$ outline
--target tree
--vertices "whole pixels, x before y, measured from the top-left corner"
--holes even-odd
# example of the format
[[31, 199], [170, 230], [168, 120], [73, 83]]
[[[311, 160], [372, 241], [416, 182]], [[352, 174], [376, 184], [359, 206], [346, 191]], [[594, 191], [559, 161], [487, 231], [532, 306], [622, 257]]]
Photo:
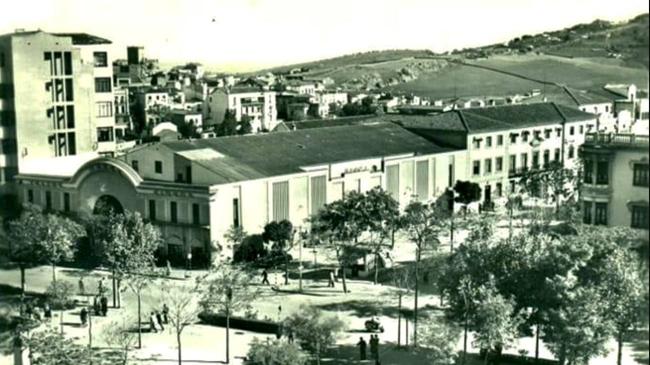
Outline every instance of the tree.
[[514, 310], [514, 300], [505, 298], [499, 293], [493, 285], [481, 286], [478, 290], [478, 297], [480, 298], [476, 305], [476, 311], [474, 318], [476, 334], [475, 339], [475, 345], [482, 349], [486, 349], [484, 364], [487, 364], [489, 356], [491, 350], [496, 350], [499, 354], [501, 349], [508, 346], [515, 340], [517, 333], [518, 319]]
[[446, 365], [452, 365], [456, 363], [457, 353], [456, 347], [460, 333], [458, 327], [442, 318], [440, 319], [427, 321], [422, 330], [420, 341], [425, 348], [427, 357], [433, 364]]
[[216, 127], [216, 131], [217, 135], [222, 136], [230, 136], [236, 134], [237, 130], [237, 122], [235, 114], [233, 110], [227, 109], [225, 113], [223, 121]]
[[127, 365], [129, 354], [136, 346], [141, 347], [138, 343], [139, 340], [137, 336], [133, 333], [131, 324], [133, 323], [135, 319], [128, 316], [121, 316], [123, 317], [110, 321], [104, 328], [102, 332], [102, 336], [105, 342], [110, 345], [118, 348], [120, 352], [121, 365]]
[[414, 302], [414, 326], [413, 345], [417, 346], [418, 303], [419, 287], [419, 267], [423, 251], [427, 249], [434, 251], [438, 248], [440, 243], [438, 238], [443, 228], [441, 224], [443, 221], [442, 215], [435, 205], [418, 202], [411, 202], [405, 209], [403, 217], [404, 226], [410, 241], [415, 245]]
[[239, 127], [237, 131], [238, 134], [241, 135], [251, 134], [253, 130], [252, 131], [252, 127], [251, 118], [247, 115], [243, 115], [239, 123]]
[[61, 333], [50, 327], [46, 327], [45, 329], [31, 332], [30, 336], [25, 338], [25, 342], [30, 352], [29, 356], [31, 365], [87, 365], [91, 364], [91, 359], [89, 355], [89, 349], [85, 346], [75, 343], [74, 339], [64, 337]]
[[104, 222], [106, 228], [101, 229], [103, 235], [99, 239], [99, 249], [102, 254], [103, 262], [111, 269], [113, 280], [113, 305], [119, 307], [120, 300], [119, 295], [119, 285], [124, 276], [130, 273], [137, 273], [153, 266], [154, 262], [154, 253], [160, 244], [162, 239], [159, 230], [150, 223], [144, 221], [139, 212], [126, 211], [122, 214], [111, 214], [103, 220], [97, 222]]
[[61, 311], [60, 316], [60, 330], [63, 334], [63, 314], [65, 309], [74, 305], [72, 298], [74, 294], [74, 287], [71, 283], [64, 281], [52, 281], [47, 288], [45, 294], [53, 309], [58, 309]]
[[576, 173], [571, 169], [566, 168], [559, 162], [554, 161], [547, 164], [543, 170], [531, 170], [526, 172], [522, 177], [519, 183], [523, 191], [534, 197], [538, 197], [545, 193], [550, 192], [555, 201], [555, 210], [556, 216], [559, 216], [561, 201], [570, 199], [573, 193], [577, 192], [577, 184]]
[[143, 266], [132, 271], [127, 274], [126, 279], [127, 286], [136, 294], [137, 300], [137, 332], [138, 330], [137, 339], [137, 348], [142, 348], [142, 294], [144, 289], [151, 284], [153, 280], [152, 276], [155, 272], [154, 266], [147, 264], [143, 264]]
[[401, 345], [401, 340], [402, 328], [401, 324], [402, 320], [402, 297], [409, 294], [411, 289], [413, 285], [414, 277], [413, 273], [410, 267], [402, 266], [404, 267], [398, 267], [391, 271], [392, 276], [392, 280], [395, 287], [395, 291], [398, 296], [398, 324], [397, 343], [399, 348]]
[[320, 354], [325, 348], [334, 344], [338, 333], [344, 329], [344, 324], [339, 318], [324, 315], [318, 307], [301, 305], [298, 311], [285, 319], [284, 326], [292, 331], [304, 349], [311, 352], [316, 356], [317, 364], [320, 364]]
[[178, 364], [182, 365], [182, 333], [186, 327], [192, 324], [196, 319], [199, 312], [199, 306], [196, 299], [198, 293], [196, 287], [191, 288], [185, 287], [181, 287], [164, 282], [160, 287], [159, 297], [159, 301], [168, 305], [169, 309], [168, 320], [175, 333], [177, 343], [178, 359]]
[[463, 205], [463, 210], [466, 216], [469, 204], [480, 200], [481, 194], [481, 189], [479, 185], [475, 183], [468, 181], [462, 181], [458, 180], [453, 188], [454, 192], [456, 193], [455, 202]]
[[230, 317], [238, 311], [249, 309], [252, 302], [257, 296], [257, 291], [250, 286], [253, 280], [249, 273], [235, 266], [227, 265], [224, 264], [218, 268], [214, 267], [206, 274], [197, 280], [201, 294], [200, 304], [203, 310], [209, 312], [216, 312], [226, 316], [226, 363], [229, 363], [230, 357], [229, 347]]
[[39, 231], [44, 227], [43, 214], [37, 206], [29, 205], [24, 207], [23, 211], [19, 218], [9, 222], [8, 232], [9, 254], [11, 261], [17, 263], [21, 273], [21, 292], [25, 294], [25, 269], [31, 266], [44, 262], [44, 254], [42, 245], [39, 237], [43, 236]]
[[363, 224], [359, 210], [363, 203], [363, 195], [357, 192], [353, 191], [344, 196], [344, 198], [325, 205], [311, 219], [311, 233], [320, 241], [332, 246], [335, 250], [337, 261], [342, 272], [342, 282], [343, 292], [347, 294], [346, 277], [346, 267], [350, 264], [356, 261], [359, 256], [357, 244], [359, 237], [363, 231]]
[[393, 222], [397, 221], [399, 217], [399, 203], [388, 193], [379, 187], [375, 187], [362, 195], [361, 204], [357, 209], [361, 228], [366, 233], [367, 243], [371, 252], [374, 256], [374, 284], [378, 284], [378, 273], [382, 254], [387, 247], [388, 249], [387, 241], [391, 235]]
[[289, 220], [283, 220], [279, 222], [273, 221], [265, 225], [262, 237], [265, 242], [273, 242], [272, 251], [282, 257], [284, 262], [285, 275], [285, 285], [289, 284], [289, 266], [290, 256], [289, 252], [293, 246], [293, 237], [294, 233], [293, 226]]
[[300, 348], [297, 344], [287, 342], [279, 340], [273, 340], [267, 339], [264, 341], [258, 338], [254, 338], [249, 347], [246, 364], [253, 365], [306, 365], [308, 357]]

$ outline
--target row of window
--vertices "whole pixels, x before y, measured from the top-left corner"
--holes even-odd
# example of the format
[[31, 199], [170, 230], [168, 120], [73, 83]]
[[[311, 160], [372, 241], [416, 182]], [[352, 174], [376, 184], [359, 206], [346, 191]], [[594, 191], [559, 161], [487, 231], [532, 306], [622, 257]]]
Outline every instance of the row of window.
[[[158, 221], [157, 208], [157, 201], [153, 199], [148, 200], [149, 216], [150, 221]], [[201, 223], [200, 205], [197, 203], [192, 203], [192, 224], [196, 225], [200, 225]], [[169, 204], [170, 212], [170, 216], [169, 221], [172, 223], [178, 223], [178, 203], [175, 201], [171, 201]]]
[[[495, 157], [493, 165], [493, 158], [483, 160], [483, 169], [481, 169], [481, 161], [477, 160], [473, 161], [472, 170], [472, 176], [489, 175], [493, 173], [493, 172], [498, 173], [503, 171], [503, 157]], [[540, 161], [545, 166], [547, 166], [551, 161], [560, 162], [561, 158], [561, 151], [559, 147], [553, 150], [544, 150], [541, 155], [542, 161], [540, 159], [540, 151], [532, 151], [532, 168], [537, 168], [541, 167]], [[528, 153], [524, 153], [520, 155], [518, 166], [517, 155], [509, 155], [509, 172], [515, 172], [517, 168], [524, 169], [528, 169]], [[574, 158], [575, 150], [572, 145], [569, 149], [568, 159]]]
[[95, 92], [100, 93], [108, 93], [112, 91], [112, 89], [111, 82], [112, 82], [110, 77], [99, 77], [95, 78]]
[[[474, 138], [473, 143], [473, 149], [480, 149], [483, 141], [485, 141], [485, 148], [489, 148], [496, 144], [496, 146], [502, 146], [504, 143], [504, 138], [501, 134], [494, 136], [487, 136], [484, 138]], [[556, 137], [560, 138], [562, 134], [562, 128], [547, 128], [543, 130], [536, 130], [532, 131], [532, 137], [536, 140], [542, 140], [542, 133], [544, 139], [550, 139], [554, 133]], [[525, 144], [531, 140], [531, 131], [523, 131], [519, 133], [510, 133], [510, 143], [513, 144], [517, 143], [519, 137], [521, 137], [520, 142]], [[584, 134], [590, 131], [595, 126], [592, 124], [587, 124], [583, 125], [577, 125], [579, 134]], [[569, 135], [574, 136], [576, 133], [576, 126], [569, 126]]]
[[[46, 211], [50, 211], [54, 209], [53, 205], [52, 192], [47, 189], [44, 193], [45, 198], [44, 207]], [[64, 192], [62, 196], [63, 198], [63, 211], [67, 213], [71, 211], [70, 198], [70, 193]], [[27, 201], [31, 204], [35, 204], [35, 194], [33, 189], [27, 189]]]
[[71, 52], [67, 51], [65, 52], [44, 52], [44, 60], [49, 62], [50, 71], [50, 75], [54, 76], [73, 75], [72, 58]]
[[595, 176], [595, 183], [601, 185], [605, 185], [609, 183], [608, 179], [609, 175], [609, 161], [605, 160], [597, 161], [596, 163], [591, 159], [585, 159], [584, 164], [584, 183], [589, 184], [594, 184], [594, 174]]
[[[604, 202], [599, 202], [583, 201], [583, 221], [585, 224], [604, 225], [608, 225], [608, 203]], [[630, 228], [648, 229], [650, 224], [650, 208], [646, 205], [633, 205], [631, 208]]]
[[57, 105], [47, 109], [46, 114], [47, 118], [51, 119], [52, 123], [52, 128], [56, 130], [65, 129], [75, 129], [75, 118], [74, 105]]
[[74, 101], [74, 94], [73, 79], [70, 77], [66, 77], [64, 78], [58, 78], [52, 79], [45, 83], [45, 91], [51, 93], [51, 98], [52, 102], [70, 102]]

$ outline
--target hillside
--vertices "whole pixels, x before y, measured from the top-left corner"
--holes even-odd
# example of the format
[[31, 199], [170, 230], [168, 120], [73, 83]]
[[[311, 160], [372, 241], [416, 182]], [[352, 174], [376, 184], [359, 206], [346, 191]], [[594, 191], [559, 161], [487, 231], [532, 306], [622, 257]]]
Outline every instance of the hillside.
[[532, 89], [539, 89], [546, 83], [558, 83], [577, 88], [588, 88], [601, 87], [606, 83], [635, 83], [639, 85], [647, 85], [648, 55], [649, 45], [648, 13], [622, 23], [615, 23], [599, 20], [586, 24], [579, 24], [569, 28], [532, 35], [523, 35], [505, 43], [461, 50], [442, 55], [425, 50], [390, 50], [361, 53], [317, 61], [274, 68], [257, 72], [292, 73], [306, 77], [328, 77], [334, 80], [336, 86], [348, 90], [382, 90], [416, 94], [433, 98], [497, 95], [528, 92]]

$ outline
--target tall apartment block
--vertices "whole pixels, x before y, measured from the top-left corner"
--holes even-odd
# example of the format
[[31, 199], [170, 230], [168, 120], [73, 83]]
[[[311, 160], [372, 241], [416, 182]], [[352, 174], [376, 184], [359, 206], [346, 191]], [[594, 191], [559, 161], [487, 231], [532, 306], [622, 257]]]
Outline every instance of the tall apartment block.
[[63, 34], [50, 33], [39, 31], [22, 31], [0, 36], [0, 201], [0, 205], [10, 206], [15, 192], [13, 177], [24, 170], [28, 164], [39, 161], [47, 165], [48, 159], [84, 155], [112, 155], [115, 150], [115, 137], [114, 96], [112, 92], [112, 64], [108, 50], [109, 40], [83, 33]]

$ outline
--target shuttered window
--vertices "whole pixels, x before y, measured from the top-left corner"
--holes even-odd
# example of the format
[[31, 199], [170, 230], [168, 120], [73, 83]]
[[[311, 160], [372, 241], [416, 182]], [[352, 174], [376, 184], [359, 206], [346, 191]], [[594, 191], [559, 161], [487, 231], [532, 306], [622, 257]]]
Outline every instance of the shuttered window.
[[427, 160], [422, 161], [418, 161], [416, 164], [416, 189], [417, 199], [421, 201], [426, 201], [429, 197], [429, 165]]
[[311, 188], [310, 192], [311, 196], [311, 215], [316, 214], [322, 206], [323, 207], [326, 203], [326, 176], [316, 176], [311, 178]]
[[283, 182], [273, 183], [273, 221], [279, 221], [289, 219], [289, 191], [288, 182]]
[[388, 192], [396, 201], [399, 197], [399, 165], [392, 165], [386, 167], [386, 188]]

